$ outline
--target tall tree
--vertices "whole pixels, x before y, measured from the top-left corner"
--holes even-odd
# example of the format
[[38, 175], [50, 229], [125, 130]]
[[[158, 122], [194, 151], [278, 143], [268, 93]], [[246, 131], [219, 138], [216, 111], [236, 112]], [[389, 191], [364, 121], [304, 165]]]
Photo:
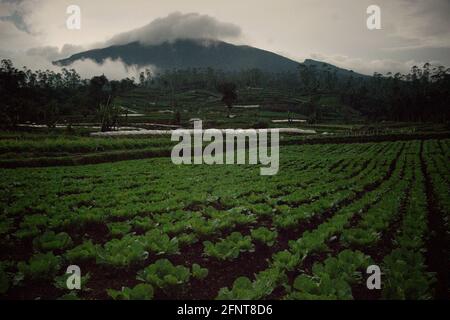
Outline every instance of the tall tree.
[[229, 82], [222, 82], [217, 86], [217, 90], [222, 94], [222, 98], [221, 101], [226, 105], [227, 109], [228, 112], [227, 117], [231, 117], [231, 111], [232, 107], [235, 103], [236, 102], [238, 97], [237, 94], [237, 87], [235, 83]]

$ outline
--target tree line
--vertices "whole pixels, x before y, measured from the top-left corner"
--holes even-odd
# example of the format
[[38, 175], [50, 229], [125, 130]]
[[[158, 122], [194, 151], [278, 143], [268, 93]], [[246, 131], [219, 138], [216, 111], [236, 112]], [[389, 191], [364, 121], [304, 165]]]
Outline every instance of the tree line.
[[137, 87], [161, 89], [162, 94], [171, 94], [185, 90], [198, 89], [212, 90], [222, 94], [222, 101], [230, 109], [236, 100], [239, 89], [244, 88], [277, 89], [296, 96], [301, 95], [310, 97], [309, 102], [302, 107], [317, 117], [320, 107], [318, 97], [324, 94], [333, 94], [339, 97], [342, 103], [355, 109], [372, 121], [388, 120], [399, 121], [421, 121], [448, 122], [450, 118], [450, 70], [440, 66], [433, 66], [428, 63], [421, 67], [414, 66], [408, 74], [397, 73], [384, 75], [376, 73], [371, 77], [341, 70], [327, 64], [311, 65], [300, 64], [296, 72], [269, 73], [256, 69], [244, 70], [237, 72], [225, 72], [211, 68], [178, 70], [169, 70], [155, 74], [147, 70], [141, 73], [138, 79], [128, 78], [117, 81], [110, 81], [103, 75], [83, 80], [75, 70], [62, 68], [60, 72], [23, 69], [16, 69], [10, 60], [2, 60], [0, 64], [0, 125], [13, 127], [20, 123], [32, 122], [45, 124], [50, 127], [72, 115], [95, 116], [102, 125], [102, 130], [107, 130], [115, 125], [120, 111], [113, 103], [114, 97]]
[[299, 64], [298, 72], [268, 73], [257, 69], [243, 70], [239, 72], [225, 72], [211, 68], [201, 69], [169, 70], [155, 76], [149, 71], [141, 73], [138, 86], [163, 89], [169, 92], [202, 88], [222, 92], [224, 88], [234, 87], [238, 89], [246, 87], [278, 89], [296, 95], [303, 95], [311, 97], [305, 108], [310, 109], [313, 114], [320, 108], [317, 97], [324, 94], [333, 94], [339, 97], [341, 102], [360, 112], [371, 121], [389, 120], [396, 121], [415, 121], [448, 122], [450, 118], [450, 69], [440, 66], [434, 66], [427, 62], [422, 67], [414, 66], [407, 74], [397, 73], [388, 73], [384, 75], [377, 73], [370, 77], [357, 74], [352, 71], [344, 73], [331, 65], [321, 63], [313, 65]]
[[450, 119], [450, 69], [447, 69], [442, 66], [435, 66], [428, 63], [421, 67], [414, 66], [409, 73], [405, 74], [400, 73], [383, 75], [375, 73], [372, 78], [368, 81], [356, 84], [349, 83], [346, 88], [341, 93], [341, 100], [355, 109], [360, 111], [370, 119], [375, 120], [383, 119], [397, 121], [415, 121], [448, 122]]
[[90, 79], [81, 79], [80, 75], [73, 69], [61, 69], [61, 73], [48, 70], [41, 70], [33, 71], [27, 68], [17, 69], [10, 60], [1, 60], [0, 65], [0, 126], [14, 127], [21, 123], [38, 123], [45, 124], [49, 127], [53, 127], [60, 121], [72, 115], [80, 115], [85, 117], [89, 115], [94, 116], [107, 126], [109, 126], [105, 117], [105, 109], [109, 110], [113, 109], [112, 101], [118, 94], [136, 87], [133, 79], [126, 78], [120, 81], [110, 81], [103, 75], [94, 77]]

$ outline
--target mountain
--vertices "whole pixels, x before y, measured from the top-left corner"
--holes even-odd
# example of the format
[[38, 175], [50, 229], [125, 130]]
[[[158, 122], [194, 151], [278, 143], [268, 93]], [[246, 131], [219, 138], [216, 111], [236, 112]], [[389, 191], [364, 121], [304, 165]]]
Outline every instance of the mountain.
[[[255, 68], [268, 72], [297, 72], [300, 63], [277, 54], [271, 52], [245, 45], [237, 45], [215, 40], [189, 40], [185, 39], [154, 45], [144, 45], [138, 42], [134, 42], [124, 45], [119, 45], [77, 53], [68, 58], [54, 62], [56, 65], [67, 66], [78, 60], [91, 59], [100, 64], [108, 58], [114, 60], [121, 59], [125, 64], [141, 66], [151, 65], [163, 70], [170, 69], [205, 68], [209, 67], [226, 71], [237, 71]], [[304, 65], [315, 65], [319, 68], [335, 69], [341, 76], [348, 75], [351, 72], [328, 64], [312, 60], [306, 60]]]
[[91, 59], [99, 63], [101, 63], [108, 58], [115, 60], [120, 58], [126, 65], [136, 65], [140, 66], [151, 65], [155, 66], [160, 69], [170, 69], [203, 68], [210, 67], [227, 71], [238, 71], [242, 69], [258, 68], [265, 71], [274, 72], [291, 71], [296, 69], [298, 63], [289, 59], [270, 52], [248, 46], [237, 46], [225, 42], [208, 40], [178, 40], [171, 43], [167, 42], [156, 45], [144, 45], [138, 42], [87, 51], [72, 55], [71, 57], [56, 62], [56, 64], [63, 66], [67, 66], [78, 60]]

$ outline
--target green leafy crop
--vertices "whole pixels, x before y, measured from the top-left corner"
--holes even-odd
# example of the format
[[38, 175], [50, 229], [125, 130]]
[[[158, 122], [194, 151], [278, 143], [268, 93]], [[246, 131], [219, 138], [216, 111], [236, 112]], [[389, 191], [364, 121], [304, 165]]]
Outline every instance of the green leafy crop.
[[224, 288], [220, 289], [217, 299], [220, 300], [250, 300], [254, 299], [257, 294], [253, 285], [252, 281], [246, 277], [239, 277], [234, 281], [232, 289]]
[[273, 246], [276, 240], [278, 235], [277, 231], [271, 231], [265, 227], [261, 227], [259, 228], [251, 230], [251, 234], [252, 238], [268, 245], [269, 246]]
[[38, 237], [33, 240], [33, 244], [34, 248], [39, 250], [46, 251], [50, 251], [59, 249], [60, 250], [68, 248], [72, 245], [72, 240], [67, 233], [63, 232], [56, 234], [52, 231], [49, 231]]
[[112, 236], [121, 236], [126, 234], [130, 232], [131, 228], [131, 225], [127, 222], [111, 222], [113, 223], [108, 223], [107, 226]]
[[300, 261], [300, 257], [298, 254], [294, 254], [288, 251], [288, 250], [283, 250], [274, 254], [272, 264], [275, 267], [286, 270], [291, 271], [298, 265]]
[[192, 276], [197, 279], [203, 279], [207, 277], [209, 272], [207, 268], [203, 268], [199, 265], [195, 263], [192, 266]]
[[110, 297], [115, 300], [152, 300], [154, 295], [154, 291], [153, 287], [149, 284], [141, 283], [132, 288], [123, 287], [122, 290], [107, 289], [107, 292]]
[[24, 262], [19, 262], [17, 266], [19, 273], [23, 274], [26, 279], [35, 280], [48, 280], [53, 279], [55, 275], [60, 268], [60, 257], [56, 256], [49, 252], [45, 254], [40, 253], [35, 255], [31, 257], [28, 263]]
[[358, 245], [362, 246], [367, 245], [374, 243], [379, 239], [380, 235], [379, 233], [358, 228], [354, 229], [351, 229], [347, 230], [342, 234], [341, 239], [345, 244], [350, 245], [355, 244], [353, 245]]
[[426, 269], [425, 260], [420, 253], [412, 250], [407, 250], [401, 248], [393, 250], [384, 260], [384, 266], [386, 274], [387, 275], [383, 290], [383, 298], [400, 300], [411, 299], [427, 300], [433, 297], [428, 290], [434, 281], [432, 275], [425, 273]]
[[137, 279], [151, 284], [157, 287], [162, 288], [166, 288], [172, 286], [179, 285], [188, 282], [190, 278], [190, 273], [189, 269], [183, 266], [174, 266], [169, 260], [165, 259], [160, 259], [143, 270], [138, 273]]
[[353, 299], [351, 285], [361, 279], [361, 275], [359, 271], [366, 268], [370, 263], [370, 258], [358, 251], [343, 250], [337, 257], [331, 257], [327, 259], [322, 263], [315, 263], [312, 270], [313, 276], [302, 274], [295, 279], [293, 286], [294, 290], [289, 296], [290, 299], [313, 300], [349, 300]]
[[7, 292], [10, 286], [10, 280], [3, 266], [0, 263], [0, 295], [1, 295]]
[[216, 299], [219, 300], [257, 300], [269, 296], [277, 286], [287, 281], [287, 277], [285, 273], [278, 268], [269, 268], [256, 274], [255, 279], [253, 282], [246, 277], [240, 277], [235, 280], [231, 289], [227, 288], [221, 288]]
[[231, 235], [215, 244], [209, 241], [203, 242], [204, 246], [204, 251], [205, 255], [217, 258], [223, 260], [232, 260], [237, 258], [241, 252], [247, 251], [252, 252], [254, 249], [250, 236], [242, 236], [242, 234], [238, 232], [233, 232]]
[[190, 245], [195, 243], [199, 241], [198, 240], [197, 236], [193, 233], [182, 233], [184, 234], [177, 235], [178, 243], [181, 245]]
[[[264, 299], [274, 297], [285, 299], [346, 299], [359, 298], [367, 276], [361, 277], [370, 259], [356, 251], [343, 250], [349, 248], [371, 253], [378, 248], [389, 249], [384, 255], [377, 255], [377, 262], [382, 271], [381, 299], [431, 299], [440, 292], [434, 281], [441, 281], [440, 269], [427, 262], [427, 242], [429, 235], [436, 240], [449, 229], [448, 163], [450, 139], [344, 144], [297, 144], [299, 137], [285, 135], [283, 139], [291, 144], [283, 146], [282, 170], [273, 178], [260, 177], [255, 166], [175, 166], [165, 158], [159, 158], [91, 165], [3, 170], [0, 185], [0, 240], [3, 259], [0, 263], [0, 294], [31, 296], [37, 286], [64, 288], [66, 276], [60, 277], [59, 266], [80, 265], [84, 283], [87, 271], [91, 272], [92, 294], [80, 291], [79, 298], [99, 297], [107, 292], [95, 283], [106, 269], [113, 275], [116, 270], [125, 283], [111, 285], [108, 295], [116, 299], [148, 299], [162, 289], [168, 298], [191, 299], [191, 288], [211, 283], [221, 288], [218, 299]], [[243, 273], [229, 274], [236, 283], [227, 283], [221, 273], [245, 267], [245, 258], [256, 258], [252, 276], [237, 279]], [[429, 196], [443, 218], [439, 229], [429, 221]], [[44, 299], [52, 299], [66, 293], [54, 288], [38, 294]], [[270, 250], [262, 246], [262, 253], [248, 254], [261, 242], [272, 246]], [[379, 241], [382, 234], [393, 248], [381, 248], [388, 243]], [[211, 298], [210, 290], [199, 293], [202, 298]], [[77, 294], [68, 294], [63, 298], [76, 298]], [[85, 138], [96, 145], [97, 138]], [[267, 262], [262, 269], [259, 257]], [[54, 151], [61, 149], [52, 142]], [[3, 153], [1, 162], [9, 156]], [[318, 262], [311, 267], [309, 261]], [[38, 144], [42, 134], [35, 139]]]
[[98, 250], [97, 257], [97, 263], [110, 265], [118, 267], [126, 267], [138, 262], [144, 260], [148, 257], [148, 253], [145, 249], [145, 245], [141, 238], [130, 235], [128, 235], [120, 239], [114, 239], [106, 243], [103, 247]]
[[176, 253], [179, 251], [178, 240], [177, 238], [170, 238], [167, 234], [163, 233], [159, 230], [155, 229], [148, 232], [143, 236], [143, 241], [147, 249], [157, 254], [165, 254]]
[[67, 260], [71, 262], [84, 261], [89, 259], [93, 259], [95, 258], [100, 247], [98, 244], [93, 245], [92, 240], [88, 240], [70, 250], [66, 251], [65, 255], [64, 256]]

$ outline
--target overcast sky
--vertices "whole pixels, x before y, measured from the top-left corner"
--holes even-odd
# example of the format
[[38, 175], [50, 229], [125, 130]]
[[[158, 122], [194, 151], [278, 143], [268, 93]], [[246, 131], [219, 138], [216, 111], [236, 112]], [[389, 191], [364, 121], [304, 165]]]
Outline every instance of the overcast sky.
[[[11, 58], [18, 64], [25, 64], [31, 67], [42, 67], [46, 61], [63, 57], [82, 50], [135, 40], [150, 43], [182, 37], [214, 37], [238, 44], [246, 44], [275, 52], [299, 61], [309, 58], [325, 61], [363, 73], [406, 71], [411, 66], [429, 61], [450, 66], [450, 0], [229, 0], [127, 0], [0, 0], [0, 56]], [[372, 4], [380, 5], [382, 29], [370, 31], [366, 28], [367, 7]], [[67, 30], [66, 25], [66, 10], [69, 5], [78, 5], [81, 9], [81, 30]]]

